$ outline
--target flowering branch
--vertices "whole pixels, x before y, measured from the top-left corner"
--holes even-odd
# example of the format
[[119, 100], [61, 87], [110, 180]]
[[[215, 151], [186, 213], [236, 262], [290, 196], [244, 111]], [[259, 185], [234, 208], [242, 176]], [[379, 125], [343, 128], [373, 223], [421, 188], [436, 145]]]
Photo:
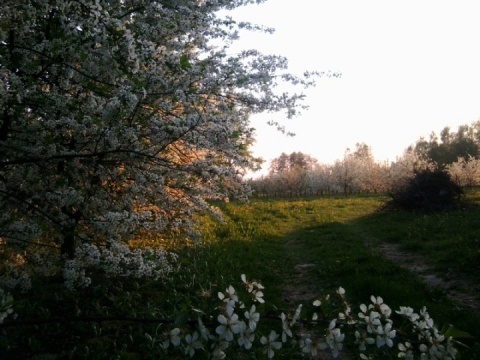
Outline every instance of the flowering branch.
[[[343, 351], [347, 333], [354, 334], [354, 344], [348, 344], [350, 349], [355, 345], [361, 359], [373, 359], [374, 353], [371, 349], [381, 349], [394, 354], [396, 345], [398, 357], [408, 359], [420, 358], [445, 359], [455, 359], [457, 354], [456, 342], [451, 335], [447, 337], [441, 334], [430, 317], [425, 307], [418, 314], [408, 307], [401, 307], [395, 313], [411, 323], [410, 331], [403, 330], [400, 334], [394, 327], [391, 308], [379, 297], [371, 296], [371, 304], [361, 304], [359, 313], [356, 317], [345, 297], [345, 289], [339, 288], [336, 292], [336, 298], [340, 305], [340, 311], [332, 320], [324, 321], [326, 315], [332, 316], [335, 314], [322, 314], [322, 319], [316, 311], [310, 320], [301, 317], [303, 305], [299, 305], [293, 314], [281, 313], [276, 319], [280, 319], [281, 331], [272, 330], [267, 334], [256, 335], [261, 316], [254, 302], [263, 303], [263, 287], [259, 282], [248, 282], [243, 273], [241, 279], [254, 304], [246, 311], [247, 307], [240, 299], [235, 289], [230, 285], [225, 292], [218, 292], [218, 298], [223, 303], [216, 309], [221, 313], [217, 316], [218, 326], [213, 331], [205, 326], [202, 318], [198, 317], [196, 329], [175, 327], [166, 331], [158, 338], [145, 334], [154, 347], [157, 342], [166, 352], [170, 349], [183, 349], [185, 355], [193, 357], [196, 351], [202, 350], [208, 353], [212, 359], [222, 359], [226, 357], [229, 350], [237, 347], [246, 351], [260, 347], [268, 358], [272, 358], [289, 343], [303, 354], [317, 356], [320, 352], [330, 350], [335, 358]], [[313, 306], [320, 309], [324, 303], [333, 301], [329, 295], [322, 300], [314, 300]], [[325, 328], [322, 324], [328, 324]]]
[[[314, 357], [328, 350], [336, 358], [346, 348], [359, 354], [360, 359], [375, 359], [376, 349], [382, 349], [386, 353], [406, 359], [456, 359], [458, 352], [453, 332], [449, 330], [439, 330], [424, 306], [418, 314], [410, 307], [401, 307], [394, 312], [380, 297], [370, 296], [371, 304], [360, 304], [359, 311], [356, 316], [345, 296], [345, 290], [341, 287], [336, 290], [334, 297], [327, 296], [313, 301], [312, 306], [316, 309], [310, 319], [302, 316], [303, 307], [301, 303], [292, 314], [282, 312], [276, 316], [262, 316], [258, 305], [265, 303], [262, 284], [257, 281], [249, 281], [243, 273], [240, 278], [249, 298], [250, 306], [243, 302], [234, 287], [230, 285], [222, 292], [218, 292], [219, 304], [216, 308], [216, 314], [207, 314], [197, 311], [196, 319], [184, 319], [179, 326], [177, 319], [139, 318], [117, 316], [105, 317], [69, 317], [38, 320], [4, 320], [13, 314], [13, 297], [0, 290], [0, 327], [4, 328], [18, 326], [78, 322], [127, 322], [145, 324], [161, 324], [157, 329], [163, 329], [162, 333], [144, 334], [152, 348], [158, 348], [167, 353], [181, 350], [185, 356], [192, 357], [199, 351], [206, 352], [211, 359], [222, 359], [233, 351], [252, 351], [260, 348], [269, 359], [287, 348], [295, 349], [302, 354]], [[265, 326], [259, 327], [260, 319], [277, 320], [278, 328], [266, 331]], [[396, 328], [391, 317], [393, 312], [403, 320], [400, 328]], [[333, 313], [324, 309], [334, 308], [330, 305], [338, 306], [337, 311]], [[468, 335], [459, 331], [462, 336]]]

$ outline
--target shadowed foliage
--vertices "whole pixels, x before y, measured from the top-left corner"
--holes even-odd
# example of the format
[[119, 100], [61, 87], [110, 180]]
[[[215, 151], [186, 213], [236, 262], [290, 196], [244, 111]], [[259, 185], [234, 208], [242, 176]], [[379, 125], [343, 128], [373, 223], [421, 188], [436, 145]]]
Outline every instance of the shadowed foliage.
[[399, 186], [390, 193], [391, 199], [387, 206], [395, 208], [400, 208], [408, 210], [419, 210], [436, 211], [456, 208], [464, 202], [463, 189], [452, 181], [448, 173], [440, 169], [434, 170], [427, 169], [417, 172], [415, 176]]

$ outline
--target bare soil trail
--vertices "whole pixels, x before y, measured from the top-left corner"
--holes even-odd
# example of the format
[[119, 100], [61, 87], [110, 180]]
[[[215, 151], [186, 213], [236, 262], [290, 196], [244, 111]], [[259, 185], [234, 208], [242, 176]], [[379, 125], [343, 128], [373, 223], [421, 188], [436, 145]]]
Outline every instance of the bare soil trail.
[[479, 283], [473, 280], [449, 273], [448, 276], [439, 272], [429, 262], [426, 258], [421, 255], [402, 250], [398, 244], [384, 242], [374, 248], [388, 260], [393, 262], [413, 273], [419, 277], [426, 285], [432, 288], [438, 288], [450, 299], [472, 308], [476, 311], [480, 311], [480, 287]]
[[[480, 311], [480, 284], [474, 280], [460, 277], [450, 273], [448, 275], [440, 273], [425, 257], [415, 253], [402, 250], [398, 244], [386, 242], [381, 242], [364, 240], [366, 244], [375, 252], [419, 277], [426, 286], [438, 289], [450, 299], [470, 308], [476, 312]], [[295, 248], [303, 246], [301, 238], [292, 238], [283, 243], [293, 265], [293, 271], [283, 285], [283, 298], [291, 307], [292, 312], [300, 304], [306, 304], [314, 300], [320, 290], [312, 281], [316, 268], [315, 264], [307, 262], [303, 259], [295, 255]], [[315, 357], [309, 357], [313, 360], [328, 359], [334, 359], [330, 351], [326, 350], [321, 352]], [[351, 360], [351, 356], [343, 351], [336, 360]]]
[[[373, 241], [366, 241], [366, 245], [372, 248], [372, 251], [376, 252], [390, 261], [409, 271], [419, 277], [426, 286], [438, 289], [449, 298], [471, 308], [476, 311], [480, 311], [480, 282], [467, 278], [452, 273], [444, 274], [440, 272], [430, 263], [426, 257], [415, 253], [402, 250], [398, 244], [387, 242], [380, 242], [380, 245], [373, 245]], [[284, 300], [293, 306], [311, 301], [318, 294], [318, 290], [314, 285], [308, 283], [308, 279], [311, 278], [311, 273], [315, 271], [315, 264], [305, 262], [299, 258], [294, 260], [295, 264], [291, 276], [286, 282], [284, 289]], [[293, 238], [285, 242], [284, 246], [288, 249], [287, 253], [294, 254], [294, 247], [301, 246], [301, 240]]]

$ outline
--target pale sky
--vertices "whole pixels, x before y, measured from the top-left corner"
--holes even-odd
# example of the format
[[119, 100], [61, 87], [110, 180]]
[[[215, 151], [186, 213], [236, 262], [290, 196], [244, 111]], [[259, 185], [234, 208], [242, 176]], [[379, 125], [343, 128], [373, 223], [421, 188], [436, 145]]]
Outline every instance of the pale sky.
[[[321, 78], [315, 88], [305, 91], [310, 108], [294, 119], [286, 121], [283, 114], [265, 114], [252, 118], [252, 124], [257, 130], [257, 140], [252, 152], [268, 161], [285, 152], [300, 151], [311, 155], [323, 163], [331, 163], [342, 158], [346, 148], [354, 148], [356, 143], [363, 142], [372, 147], [376, 161], [393, 160], [422, 136], [428, 137], [432, 131], [438, 134], [447, 125], [455, 132], [459, 125], [472, 123], [480, 119], [480, 1], [410, 0], [270, 0], [263, 4], [244, 7], [230, 13], [236, 20], [247, 21], [276, 28], [275, 34], [242, 33], [238, 47], [259, 49], [264, 52], [288, 57], [290, 72], [301, 74], [305, 70], [342, 72], [342, 78]], [[288, 130], [295, 132], [296, 137], [288, 138], [265, 123], [271, 119], [284, 122]]]

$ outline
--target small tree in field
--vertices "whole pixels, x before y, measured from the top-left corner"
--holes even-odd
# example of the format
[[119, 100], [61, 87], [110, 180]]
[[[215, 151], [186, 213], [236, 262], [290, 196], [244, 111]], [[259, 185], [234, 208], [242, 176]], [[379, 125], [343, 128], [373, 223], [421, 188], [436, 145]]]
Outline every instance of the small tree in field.
[[[244, 189], [239, 179], [242, 169], [255, 167], [257, 163], [248, 150], [255, 134], [249, 123], [250, 114], [284, 110], [290, 118], [299, 107], [300, 94], [276, 94], [275, 88], [279, 82], [285, 81], [309, 85], [308, 75], [303, 80], [286, 73], [287, 61], [283, 57], [260, 54], [256, 49], [229, 56], [226, 50], [241, 28], [263, 30], [253, 25], [219, 17], [218, 11], [261, 1], [245, 0], [199, 1], [195, 0], [47, 1], [5, 0], [0, 16], [0, 238], [8, 250], [3, 253], [54, 273], [60, 254], [63, 260], [63, 275], [85, 284], [82, 273], [84, 265], [108, 265], [114, 274], [124, 264], [129, 271], [139, 263], [139, 255], [120, 244], [135, 237], [142, 228], [161, 234], [170, 230], [187, 234], [194, 230], [193, 213], [206, 210], [215, 211], [207, 204], [206, 199], [223, 199], [227, 193], [242, 193]], [[157, 273], [143, 263], [139, 276]]]

